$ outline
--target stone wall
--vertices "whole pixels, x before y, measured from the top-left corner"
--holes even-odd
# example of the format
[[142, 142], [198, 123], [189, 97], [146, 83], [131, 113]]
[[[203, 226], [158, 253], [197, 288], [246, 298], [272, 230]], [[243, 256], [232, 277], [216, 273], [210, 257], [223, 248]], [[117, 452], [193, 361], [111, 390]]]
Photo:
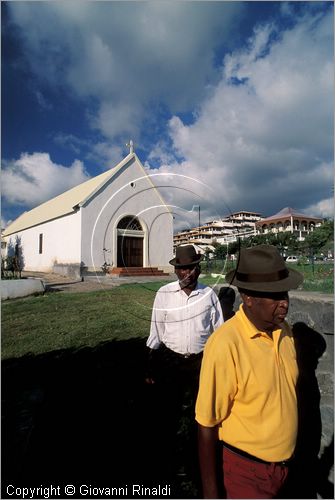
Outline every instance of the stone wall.
[[309, 327], [321, 334], [326, 343], [326, 349], [320, 359], [316, 371], [321, 397], [321, 401], [320, 406], [322, 422], [322, 432], [321, 451], [332, 442], [334, 434], [334, 299], [332, 295], [309, 292], [302, 292], [292, 291], [290, 294], [290, 310], [287, 320], [292, 324], [299, 321], [306, 323]]
[[28, 278], [26, 279], [1, 280], [1, 300], [4, 300], [16, 298], [23, 297], [37, 293], [43, 293], [45, 288], [42, 280], [33, 278]]
[[59, 274], [62, 276], [80, 280], [81, 276], [81, 265], [79, 264], [54, 264], [53, 267], [53, 273]]

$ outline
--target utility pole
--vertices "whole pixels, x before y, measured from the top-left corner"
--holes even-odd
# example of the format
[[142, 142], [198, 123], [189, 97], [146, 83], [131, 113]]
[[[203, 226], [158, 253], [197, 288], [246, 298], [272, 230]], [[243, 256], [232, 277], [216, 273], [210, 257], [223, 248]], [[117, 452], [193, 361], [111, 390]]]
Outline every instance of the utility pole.
[[200, 227], [201, 223], [200, 214], [201, 212], [200, 205], [193, 205], [193, 206], [190, 212], [193, 212], [197, 207], [198, 211], [198, 236], [200, 240]]

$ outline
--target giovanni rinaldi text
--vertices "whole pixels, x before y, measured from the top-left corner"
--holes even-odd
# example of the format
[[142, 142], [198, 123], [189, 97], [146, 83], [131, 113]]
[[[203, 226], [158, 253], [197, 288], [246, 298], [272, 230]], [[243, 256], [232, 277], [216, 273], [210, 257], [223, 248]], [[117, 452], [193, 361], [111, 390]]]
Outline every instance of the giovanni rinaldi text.
[[46, 486], [41, 485], [37, 487], [25, 487], [9, 484], [6, 488], [6, 492], [8, 496], [17, 499], [29, 499], [42, 498], [46, 499], [59, 497], [60, 498], [96, 497], [101, 498], [125, 498], [130, 496], [134, 498], [161, 497], [171, 497], [171, 486], [167, 484], [151, 486], [147, 486], [142, 484], [130, 484], [117, 487], [105, 486], [96, 486], [83, 484], [78, 486], [70, 484], [63, 486], [50, 485]]

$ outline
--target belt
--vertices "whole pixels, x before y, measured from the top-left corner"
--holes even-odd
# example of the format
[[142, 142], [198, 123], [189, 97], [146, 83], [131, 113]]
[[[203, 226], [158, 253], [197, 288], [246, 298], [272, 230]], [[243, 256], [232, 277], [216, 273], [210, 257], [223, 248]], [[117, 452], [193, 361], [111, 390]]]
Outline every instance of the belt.
[[176, 358], [181, 359], [195, 359], [202, 356], [203, 354], [203, 352], [202, 351], [198, 353], [186, 353], [184, 354], [176, 352], [170, 349], [163, 344], [161, 347], [162, 352], [166, 352], [169, 355]]
[[227, 442], [222, 442], [223, 446], [232, 452], [243, 457], [253, 461], [267, 465], [275, 464], [276, 465], [285, 466], [287, 467], [290, 463], [292, 459], [292, 458], [285, 460], [277, 462], [269, 462], [254, 456], [229, 444], [225, 443]]
[[201, 353], [188, 353], [184, 354], [178, 353], [174, 353], [179, 357], [180, 357], [184, 359], [194, 359], [201, 356], [202, 355], [202, 351]]

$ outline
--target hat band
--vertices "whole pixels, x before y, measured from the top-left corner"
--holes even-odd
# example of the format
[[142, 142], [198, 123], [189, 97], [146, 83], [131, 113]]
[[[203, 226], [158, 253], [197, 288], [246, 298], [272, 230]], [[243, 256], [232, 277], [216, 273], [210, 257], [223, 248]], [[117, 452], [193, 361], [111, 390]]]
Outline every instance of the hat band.
[[284, 269], [277, 272], [269, 273], [249, 273], [251, 274], [238, 272], [236, 273], [236, 277], [239, 281], [248, 282], [253, 282], [257, 283], [264, 282], [268, 282], [279, 281], [288, 277], [289, 273], [287, 269]]

